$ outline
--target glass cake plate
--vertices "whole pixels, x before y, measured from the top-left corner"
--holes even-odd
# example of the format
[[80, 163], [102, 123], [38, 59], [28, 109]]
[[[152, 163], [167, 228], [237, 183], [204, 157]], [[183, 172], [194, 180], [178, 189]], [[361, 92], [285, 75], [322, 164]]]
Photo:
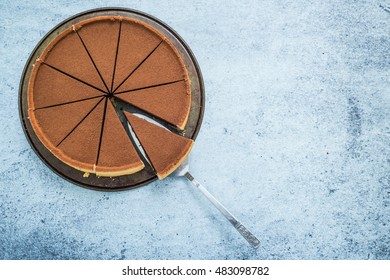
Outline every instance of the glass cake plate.
[[[88, 177], [84, 176], [84, 172], [78, 170], [64, 163], [55, 157], [41, 142], [38, 138], [32, 127], [28, 117], [27, 97], [28, 85], [31, 73], [32, 67], [36, 60], [49, 43], [64, 30], [77, 23], [83, 20], [99, 16], [121, 16], [136, 19], [152, 26], [160, 32], [172, 43], [179, 53], [184, 63], [190, 79], [191, 91], [191, 106], [188, 121], [183, 131], [171, 127], [167, 127], [173, 132], [186, 137], [195, 140], [201, 126], [204, 110], [204, 87], [201, 72], [198, 64], [193, 54], [188, 46], [184, 41], [171, 27], [159, 20], [145, 13], [130, 9], [120, 8], [104, 8], [86, 11], [68, 18], [56, 26], [44, 36], [33, 50], [25, 65], [20, 83], [19, 94], [19, 110], [22, 126], [26, 136], [32, 148], [42, 161], [52, 170], [57, 174], [67, 180], [77, 185], [92, 189], [106, 191], [114, 191], [131, 189], [145, 185], [157, 179], [155, 172], [146, 160], [144, 169], [134, 174], [112, 177], [101, 177], [91, 174]], [[137, 113], [135, 109], [128, 108], [125, 104], [118, 103], [118, 110], [133, 110], [133, 113]], [[158, 122], [160, 121], [152, 116], [146, 116]]]

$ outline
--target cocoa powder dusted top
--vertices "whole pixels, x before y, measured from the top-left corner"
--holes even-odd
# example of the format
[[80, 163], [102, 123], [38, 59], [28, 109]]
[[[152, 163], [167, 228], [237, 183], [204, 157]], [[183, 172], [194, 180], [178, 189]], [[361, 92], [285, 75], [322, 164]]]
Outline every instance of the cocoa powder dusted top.
[[[99, 176], [117, 176], [134, 173], [145, 167], [137, 150], [118, 115], [120, 109], [115, 107], [118, 99], [135, 107], [142, 113], [154, 116], [180, 129], [184, 128], [189, 115], [191, 96], [189, 80], [185, 66], [179, 54], [173, 45], [155, 29], [143, 22], [134, 19], [117, 16], [101, 16], [79, 22], [65, 30], [50, 42], [36, 61], [30, 77], [28, 91], [28, 111], [31, 124], [38, 137], [47, 149], [60, 160], [76, 169], [89, 173], [95, 173]], [[145, 120], [133, 121], [141, 146], [150, 153], [149, 160], [160, 178], [166, 177], [189, 152], [193, 141], [157, 126]], [[166, 139], [165, 148], [159, 135]], [[130, 121], [134, 115], [127, 113]], [[155, 149], [165, 153], [154, 153]], [[159, 133], [150, 133], [151, 130]]]

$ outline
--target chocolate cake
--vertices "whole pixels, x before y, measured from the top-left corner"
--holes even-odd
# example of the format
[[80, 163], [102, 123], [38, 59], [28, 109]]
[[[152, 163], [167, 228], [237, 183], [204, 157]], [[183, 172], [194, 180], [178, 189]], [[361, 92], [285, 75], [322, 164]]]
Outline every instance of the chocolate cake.
[[104, 126], [102, 132], [100, 145], [98, 155], [96, 162], [96, 174], [103, 176], [115, 176], [132, 173], [140, 170], [145, 166], [139, 158], [136, 151], [123, 127], [111, 102], [108, 102], [106, 108]]
[[[187, 92], [185, 81], [180, 81], [156, 87], [136, 90], [132, 90], [125, 92], [116, 94], [116, 97], [137, 107], [141, 108], [147, 112], [183, 129], [187, 121], [188, 116], [187, 111], [191, 108], [187, 98], [182, 98], [183, 92]], [[164, 95], [164, 99], [160, 97]]]
[[142, 146], [151, 162], [160, 179], [164, 178], [177, 168], [188, 155], [193, 145], [193, 140], [174, 134], [165, 129], [160, 127], [134, 115], [126, 112], [126, 116], [130, 123], [137, 137], [142, 144]]
[[53, 155], [66, 164], [85, 173], [94, 173], [98, 176], [118, 176], [138, 172], [144, 168], [144, 164], [125, 127], [130, 126], [159, 178], [163, 178], [170, 174], [187, 156], [192, 146], [193, 141], [152, 123], [129, 112], [125, 112], [129, 124], [122, 123], [119, 117], [116, 98], [146, 113], [182, 130], [186, 125], [190, 109], [191, 95], [188, 73], [178, 51], [165, 37], [152, 27], [145, 23], [134, 19], [118, 16], [99, 16], [76, 23], [62, 32], [49, 43], [34, 64], [28, 86], [28, 113], [31, 124], [40, 141]]

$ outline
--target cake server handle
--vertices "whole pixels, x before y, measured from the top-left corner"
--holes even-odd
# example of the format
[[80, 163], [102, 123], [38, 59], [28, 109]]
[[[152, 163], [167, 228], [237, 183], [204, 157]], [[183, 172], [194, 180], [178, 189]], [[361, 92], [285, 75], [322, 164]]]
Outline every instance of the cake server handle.
[[257, 237], [253, 234], [233, 216], [215, 197], [207, 191], [207, 189], [202, 185], [188, 172], [187, 171], [184, 175], [187, 179], [205, 195], [208, 199], [225, 217], [235, 228], [247, 241], [253, 248], [257, 248], [260, 246], [260, 242]]

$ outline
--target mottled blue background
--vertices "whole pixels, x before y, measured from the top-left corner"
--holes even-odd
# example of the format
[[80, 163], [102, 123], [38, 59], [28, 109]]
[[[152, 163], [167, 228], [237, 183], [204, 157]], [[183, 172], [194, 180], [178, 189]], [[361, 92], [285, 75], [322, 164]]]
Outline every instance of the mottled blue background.
[[[390, 259], [390, 36], [390, 1], [165, 1], [17, 1], [0, 0], [0, 259]], [[18, 116], [18, 86], [23, 67], [30, 53], [38, 42], [52, 27], [73, 14], [89, 9], [104, 6], [122, 6], [147, 12], [168, 23], [183, 37], [195, 53], [204, 75], [206, 91], [206, 108], [203, 125], [191, 156], [192, 173], [262, 240], [262, 247], [256, 251], [248, 247], [244, 240], [198, 191], [183, 179], [169, 178], [135, 190], [117, 193], [103, 193], [76, 187], [53, 174], [35, 155], [24, 136]]]

